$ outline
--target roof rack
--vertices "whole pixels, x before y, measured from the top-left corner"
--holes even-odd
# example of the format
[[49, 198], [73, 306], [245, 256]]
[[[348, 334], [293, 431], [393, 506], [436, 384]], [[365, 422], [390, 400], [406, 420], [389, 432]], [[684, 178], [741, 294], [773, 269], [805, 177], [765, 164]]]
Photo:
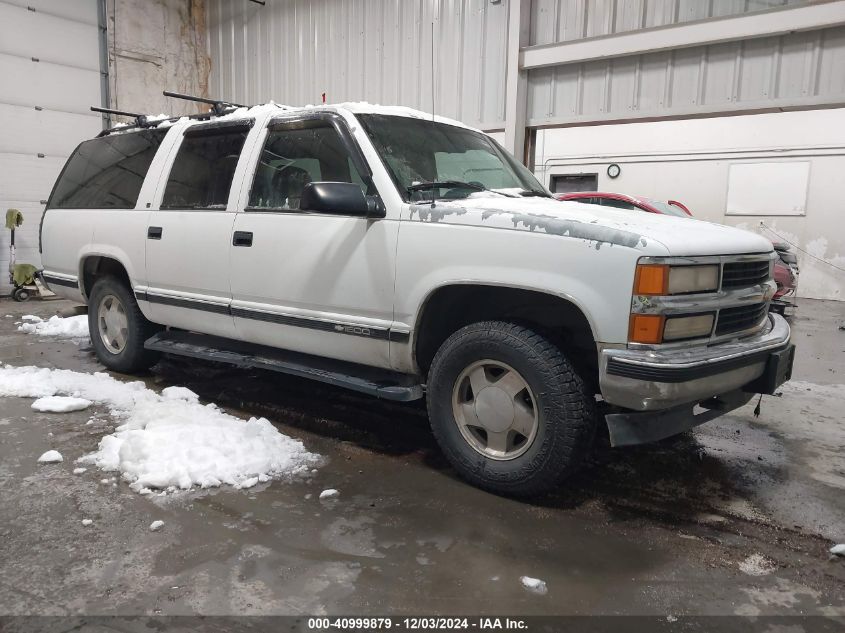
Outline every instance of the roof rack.
[[163, 96], [211, 105], [214, 115], [220, 116], [235, 108], [246, 107], [244, 105], [217, 99], [212, 99], [167, 91], [163, 91]]
[[102, 131], [97, 137], [106, 136], [114, 132], [154, 127], [167, 121], [173, 122], [183, 118], [198, 120], [206, 120], [229, 113], [235, 109], [247, 106], [231, 102], [200, 97], [167, 91], [163, 91], [164, 96], [211, 105], [211, 111], [189, 115], [181, 115], [164, 118], [151, 119], [150, 115], [136, 113], [107, 108], [96, 107], [92, 106], [91, 111], [134, 118], [134, 124], [116, 126]]

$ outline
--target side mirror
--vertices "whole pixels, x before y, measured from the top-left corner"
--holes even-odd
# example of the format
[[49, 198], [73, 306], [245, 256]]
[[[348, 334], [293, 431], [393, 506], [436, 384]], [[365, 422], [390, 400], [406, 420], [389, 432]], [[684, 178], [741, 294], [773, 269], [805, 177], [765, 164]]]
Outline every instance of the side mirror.
[[365, 196], [360, 187], [354, 183], [334, 182], [313, 182], [304, 186], [300, 200], [300, 210], [322, 213], [368, 217], [384, 217], [384, 211], [380, 201], [375, 197]]

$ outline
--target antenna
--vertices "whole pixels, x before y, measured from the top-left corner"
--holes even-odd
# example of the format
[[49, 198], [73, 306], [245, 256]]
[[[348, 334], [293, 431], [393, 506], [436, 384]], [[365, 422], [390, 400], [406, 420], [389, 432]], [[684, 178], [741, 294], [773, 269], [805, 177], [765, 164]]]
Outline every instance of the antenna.
[[226, 113], [226, 109], [245, 107], [244, 105], [227, 101], [212, 99], [167, 91], [163, 91], [163, 96], [184, 100], [207, 104], [211, 105], [215, 115], [219, 116]]
[[[434, 17], [431, 24], [431, 83], [432, 105], [432, 124], [435, 124], [435, 46], [434, 42], [435, 36], [435, 30]], [[431, 203], [430, 208], [435, 209], [435, 195], [433, 187], [431, 193]], [[435, 173], [435, 180], [437, 179]]]
[[432, 83], [431, 87], [432, 99], [432, 123], [435, 123], [435, 46], [434, 42], [435, 38], [435, 29], [434, 18], [431, 24], [431, 63]]

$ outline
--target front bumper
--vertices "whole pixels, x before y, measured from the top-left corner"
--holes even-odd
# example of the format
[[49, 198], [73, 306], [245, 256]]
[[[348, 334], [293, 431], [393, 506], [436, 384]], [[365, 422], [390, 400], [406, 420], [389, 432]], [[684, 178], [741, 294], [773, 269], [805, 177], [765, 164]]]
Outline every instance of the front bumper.
[[756, 335], [718, 345], [660, 350], [619, 349], [605, 348], [600, 352], [600, 385], [603, 398], [608, 403], [636, 411], [661, 411], [699, 402], [740, 389], [764, 375], [770, 355], [789, 346], [790, 328], [785, 319], [778, 314], [769, 314], [769, 324]]

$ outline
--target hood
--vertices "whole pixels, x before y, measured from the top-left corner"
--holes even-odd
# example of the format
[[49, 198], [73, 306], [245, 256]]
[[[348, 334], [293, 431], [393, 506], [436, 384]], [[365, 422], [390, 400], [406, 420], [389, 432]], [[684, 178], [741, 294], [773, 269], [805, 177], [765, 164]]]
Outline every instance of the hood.
[[516, 230], [539, 231], [596, 242], [597, 246], [605, 243], [644, 250], [644, 254], [655, 254], [655, 242], [664, 247], [669, 256], [721, 255], [772, 252], [772, 242], [752, 232], [694, 219], [619, 209], [570, 201], [542, 198], [509, 198], [489, 192], [479, 192], [461, 200], [437, 202], [434, 208], [427, 204], [411, 205], [411, 220], [483, 226]]

